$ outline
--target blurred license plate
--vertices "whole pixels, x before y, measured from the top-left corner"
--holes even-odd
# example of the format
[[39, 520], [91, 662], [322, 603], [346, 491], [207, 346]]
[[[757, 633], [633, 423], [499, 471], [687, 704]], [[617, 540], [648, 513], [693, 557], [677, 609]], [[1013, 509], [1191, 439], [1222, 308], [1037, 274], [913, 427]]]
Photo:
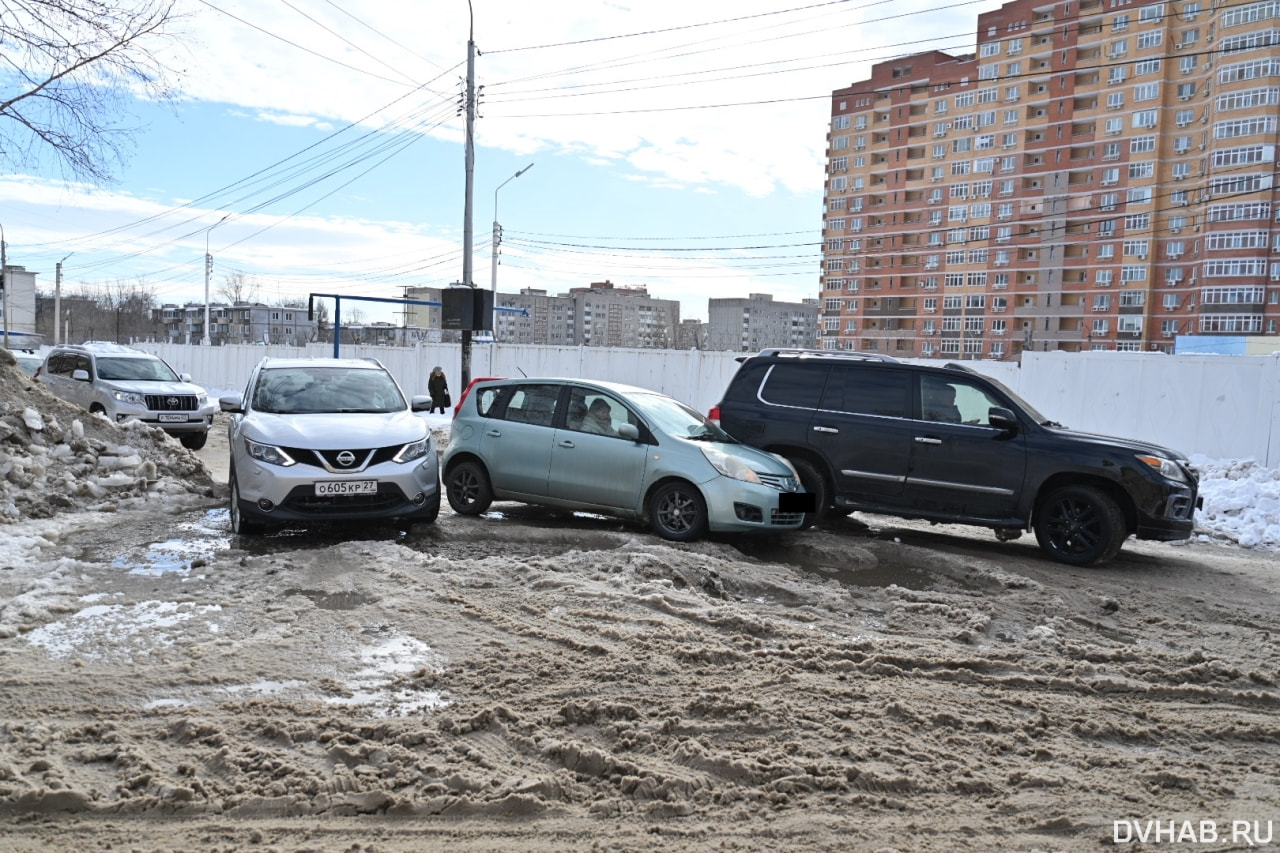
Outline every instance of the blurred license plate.
[[376, 494], [378, 490], [378, 480], [362, 480], [357, 481], [315, 482], [315, 495], [320, 496], [327, 496], [361, 494]]
[[780, 493], [779, 498], [779, 511], [785, 513], [816, 512], [816, 493]]
[[159, 414], [159, 421], [164, 423], [175, 422], [186, 422], [188, 419], [186, 414]]

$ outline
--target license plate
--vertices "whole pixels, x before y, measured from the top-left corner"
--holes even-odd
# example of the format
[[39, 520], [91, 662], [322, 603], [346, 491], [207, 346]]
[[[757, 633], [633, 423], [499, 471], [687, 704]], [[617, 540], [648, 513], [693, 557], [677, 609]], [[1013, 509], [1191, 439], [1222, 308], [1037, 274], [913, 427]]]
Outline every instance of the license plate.
[[163, 423], [186, 422], [188, 419], [187, 415], [183, 414], [159, 414], [159, 421]]
[[314, 483], [316, 496], [329, 496], [377, 494], [378, 490], [378, 480], [362, 480], [360, 481], [348, 481], [318, 482]]

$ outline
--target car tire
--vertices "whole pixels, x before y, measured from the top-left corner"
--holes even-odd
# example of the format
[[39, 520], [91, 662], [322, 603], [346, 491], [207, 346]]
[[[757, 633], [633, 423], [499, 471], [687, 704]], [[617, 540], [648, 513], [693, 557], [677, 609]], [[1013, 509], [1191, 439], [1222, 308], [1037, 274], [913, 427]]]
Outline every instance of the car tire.
[[180, 440], [183, 446], [193, 451], [197, 451], [203, 448], [207, 442], [208, 435], [206, 431], [197, 433], [187, 433], [180, 436]]
[[708, 515], [704, 499], [695, 486], [683, 481], [673, 481], [660, 486], [650, 497], [648, 511], [651, 527], [661, 538], [671, 541], [686, 542], [696, 540], [706, 533], [708, 525]]
[[99, 403], [92, 403], [89, 409], [91, 414], [97, 414], [106, 417], [107, 413], [105, 407]]
[[265, 525], [248, 519], [242, 512], [240, 506], [240, 496], [236, 474], [233, 468], [229, 473], [228, 483], [230, 495], [230, 521], [233, 534], [240, 535], [261, 535], [265, 530]]
[[486, 471], [480, 463], [473, 461], [463, 461], [452, 467], [446, 476], [446, 487], [448, 502], [455, 512], [461, 515], [480, 515], [488, 509], [493, 499], [492, 487]]
[[1037, 508], [1034, 524], [1035, 534], [1040, 547], [1054, 559], [1070, 565], [1085, 567], [1102, 564], [1116, 556], [1128, 534], [1123, 514], [1116, 501], [1097, 487], [1078, 485], [1060, 488], [1047, 495]]
[[809, 528], [819, 523], [829, 520], [833, 516], [832, 497], [832, 490], [825, 475], [818, 466], [806, 458], [790, 458], [790, 462], [796, 470], [805, 491], [815, 495], [815, 511], [805, 513], [801, 528]]

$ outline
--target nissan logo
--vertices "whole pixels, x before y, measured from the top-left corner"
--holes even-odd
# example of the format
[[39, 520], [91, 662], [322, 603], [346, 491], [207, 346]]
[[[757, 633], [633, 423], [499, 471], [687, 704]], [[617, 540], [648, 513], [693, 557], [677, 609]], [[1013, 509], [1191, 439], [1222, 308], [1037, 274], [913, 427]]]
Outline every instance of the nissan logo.
[[336, 460], [342, 467], [349, 467], [355, 463], [356, 459], [355, 454], [345, 449], [336, 456]]

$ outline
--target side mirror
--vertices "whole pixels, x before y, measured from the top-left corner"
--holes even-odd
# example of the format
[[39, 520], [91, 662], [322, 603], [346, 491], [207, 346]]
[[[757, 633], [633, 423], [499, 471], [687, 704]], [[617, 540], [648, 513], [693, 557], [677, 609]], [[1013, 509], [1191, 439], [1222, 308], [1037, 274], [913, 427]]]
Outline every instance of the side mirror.
[[74, 380], [86, 382], [91, 381], [87, 370], [81, 369], [77, 369], [72, 372], [71, 377]]
[[1003, 407], [990, 407], [988, 414], [988, 422], [990, 426], [1011, 433], [1016, 433], [1019, 425], [1017, 418], [1011, 410]]
[[221, 411], [230, 413], [243, 414], [243, 410], [241, 397], [237, 396], [225, 396], [218, 399]]
[[639, 440], [639, 430], [634, 424], [628, 423], [623, 423], [618, 426], [617, 431], [620, 438], [635, 441]]
[[422, 412], [432, 410], [432, 398], [427, 395], [414, 395], [411, 399], [411, 411], [416, 412]]
[[192, 378], [191, 374], [187, 373], [183, 373], [179, 374], [179, 380], [184, 383], [191, 384], [192, 382]]

